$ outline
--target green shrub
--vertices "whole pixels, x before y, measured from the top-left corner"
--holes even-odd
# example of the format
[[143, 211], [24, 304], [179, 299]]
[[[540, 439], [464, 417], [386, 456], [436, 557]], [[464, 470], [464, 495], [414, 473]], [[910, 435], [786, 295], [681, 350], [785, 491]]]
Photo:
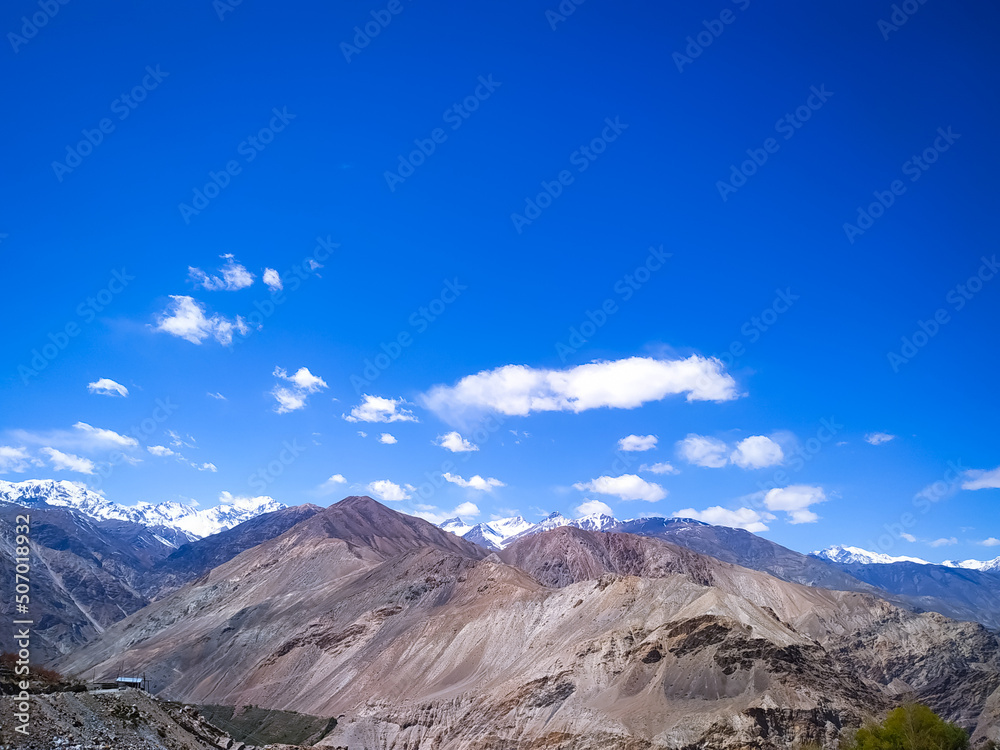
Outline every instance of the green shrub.
[[919, 704], [910, 704], [893, 710], [882, 724], [871, 724], [861, 728], [852, 736], [846, 737], [841, 744], [841, 750], [969, 750], [969, 739], [967, 733], [955, 725], [944, 721], [926, 706]]

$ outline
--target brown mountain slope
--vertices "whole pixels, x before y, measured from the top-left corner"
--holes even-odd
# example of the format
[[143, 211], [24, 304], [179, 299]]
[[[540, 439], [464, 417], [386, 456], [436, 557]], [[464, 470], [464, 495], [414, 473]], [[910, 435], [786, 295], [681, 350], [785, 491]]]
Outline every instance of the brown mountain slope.
[[830, 740], [840, 726], [887, 707], [905, 679], [918, 691], [957, 673], [981, 680], [965, 696], [972, 725], [1000, 669], [996, 640], [981, 630], [932, 615], [915, 616], [869, 596], [807, 588], [658, 542], [619, 534], [556, 530], [515, 545], [509, 556], [528, 572], [417, 519], [399, 515], [367, 498], [350, 498], [215, 569], [204, 578], [110, 628], [100, 640], [60, 665], [67, 671], [145, 670], [162, 696], [191, 702], [263, 706], [345, 718], [324, 744], [366, 748], [635, 747], [779, 747], [788, 741]]

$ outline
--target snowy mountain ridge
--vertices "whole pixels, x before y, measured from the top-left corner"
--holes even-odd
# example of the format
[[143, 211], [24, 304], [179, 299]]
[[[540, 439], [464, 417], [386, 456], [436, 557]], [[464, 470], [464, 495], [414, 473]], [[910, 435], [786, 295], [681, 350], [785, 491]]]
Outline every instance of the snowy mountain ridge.
[[[251, 498], [235, 497], [223, 492], [223, 502], [217, 506], [201, 510], [194, 506], [175, 502], [164, 502], [156, 504], [141, 502], [128, 506], [109, 501], [102, 492], [91, 490], [84, 483], [62, 480], [31, 480], [15, 483], [0, 480], [0, 501], [31, 508], [48, 506], [72, 508], [96, 520], [117, 520], [137, 523], [153, 530], [165, 528], [178, 532], [191, 542], [234, 527], [242, 522], [266, 513], [288, 507], [268, 496]], [[161, 538], [165, 543], [176, 546], [167, 540]]]
[[498, 519], [473, 525], [468, 524], [460, 518], [449, 519], [438, 526], [443, 529], [489, 549], [502, 550], [518, 539], [563, 526], [573, 526], [587, 530], [606, 530], [617, 526], [620, 522], [611, 516], [600, 514], [589, 515], [576, 519], [570, 519], [557, 512], [553, 512], [539, 523], [531, 523], [520, 516]]
[[902, 562], [907, 562], [925, 565], [939, 565], [945, 567], [969, 569], [987, 572], [1000, 572], [1000, 557], [987, 561], [972, 560], [958, 561], [946, 560], [940, 563], [931, 562], [920, 558], [905, 556], [892, 556], [882, 553], [869, 551], [862, 548], [850, 546], [834, 545], [823, 550], [813, 551], [813, 555], [831, 562], [843, 564], [890, 564]]

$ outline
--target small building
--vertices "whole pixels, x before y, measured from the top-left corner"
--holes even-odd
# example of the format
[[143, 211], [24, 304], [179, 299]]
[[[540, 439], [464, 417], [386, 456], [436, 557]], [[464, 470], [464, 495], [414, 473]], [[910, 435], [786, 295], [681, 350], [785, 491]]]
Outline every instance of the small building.
[[133, 688], [141, 690], [146, 690], [146, 682], [144, 677], [118, 677], [116, 680], [116, 684], [119, 690], [124, 690], [129, 688]]

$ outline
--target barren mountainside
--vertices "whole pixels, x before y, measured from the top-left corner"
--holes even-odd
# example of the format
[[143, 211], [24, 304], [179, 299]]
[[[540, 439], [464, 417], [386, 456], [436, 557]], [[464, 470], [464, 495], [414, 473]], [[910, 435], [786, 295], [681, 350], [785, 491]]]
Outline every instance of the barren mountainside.
[[162, 696], [187, 702], [268, 707], [343, 718], [323, 745], [373, 748], [554, 746], [579, 748], [782, 747], [788, 742], [832, 740], [838, 730], [911, 694], [973, 730], [984, 706], [995, 706], [1000, 670], [998, 639], [977, 624], [953, 622], [936, 614], [915, 615], [869, 595], [807, 587], [698, 554], [655, 539], [563, 528], [519, 540], [498, 556], [418, 519], [396, 513], [368, 498], [348, 498], [219, 566], [202, 578], [109, 628], [99, 640], [60, 661], [63, 670], [109, 672], [121, 666], [146, 673]]

